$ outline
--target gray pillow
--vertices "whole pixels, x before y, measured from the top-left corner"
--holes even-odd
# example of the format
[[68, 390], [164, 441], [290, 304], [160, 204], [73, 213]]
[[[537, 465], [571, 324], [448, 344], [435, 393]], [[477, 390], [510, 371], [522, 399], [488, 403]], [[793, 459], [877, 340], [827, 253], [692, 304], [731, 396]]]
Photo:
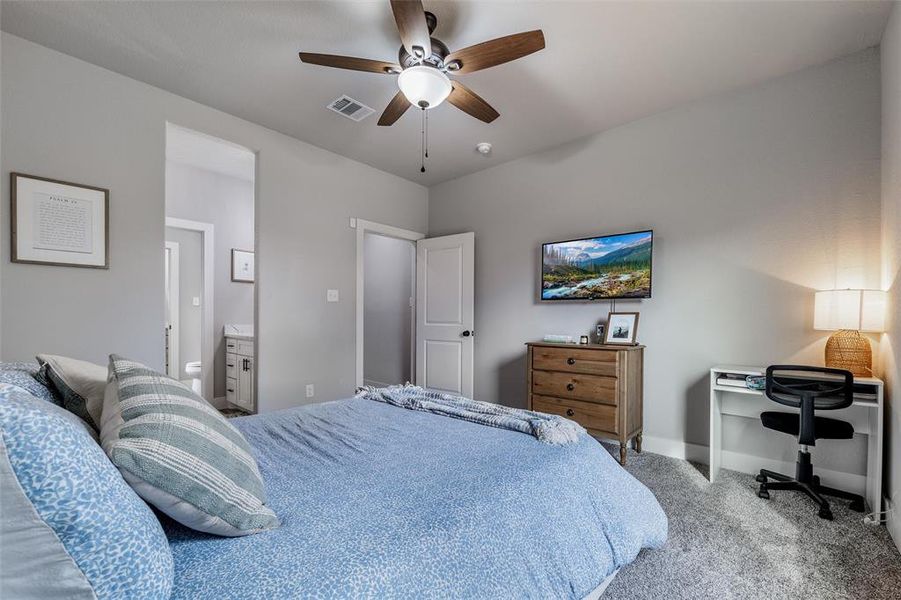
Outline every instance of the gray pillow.
[[184, 385], [139, 363], [112, 354], [100, 435], [103, 449], [131, 487], [145, 500], [175, 520], [195, 530], [226, 536], [241, 536], [277, 527], [279, 523], [273, 511], [267, 506], [263, 482], [250, 448], [243, 436], [214, 408]]
[[66, 357], [46, 354], [40, 354], [35, 357], [40, 365], [39, 378], [48, 382], [62, 399], [62, 406], [83, 420], [97, 432], [99, 432], [104, 395], [107, 381], [107, 369], [97, 364]]

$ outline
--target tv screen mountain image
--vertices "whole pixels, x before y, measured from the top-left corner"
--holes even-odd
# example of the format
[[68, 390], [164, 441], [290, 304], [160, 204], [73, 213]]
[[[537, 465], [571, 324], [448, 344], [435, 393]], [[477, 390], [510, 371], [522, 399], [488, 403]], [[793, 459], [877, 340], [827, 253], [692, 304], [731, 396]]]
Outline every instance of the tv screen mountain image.
[[542, 266], [541, 299], [546, 301], [561, 300], [604, 300], [616, 298], [649, 298], [651, 293], [651, 265], [653, 237], [653, 231], [638, 232], [544, 244], [542, 250]]

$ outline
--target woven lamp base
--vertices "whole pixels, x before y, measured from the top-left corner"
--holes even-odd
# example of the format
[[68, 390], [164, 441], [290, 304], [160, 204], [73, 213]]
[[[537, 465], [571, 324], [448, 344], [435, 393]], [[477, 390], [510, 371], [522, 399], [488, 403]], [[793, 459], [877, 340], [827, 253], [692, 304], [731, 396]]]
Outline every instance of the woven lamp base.
[[827, 367], [847, 370], [856, 376], [872, 376], [872, 350], [868, 339], [861, 335], [859, 331], [851, 330], [839, 330], [828, 338], [825, 350], [825, 363]]

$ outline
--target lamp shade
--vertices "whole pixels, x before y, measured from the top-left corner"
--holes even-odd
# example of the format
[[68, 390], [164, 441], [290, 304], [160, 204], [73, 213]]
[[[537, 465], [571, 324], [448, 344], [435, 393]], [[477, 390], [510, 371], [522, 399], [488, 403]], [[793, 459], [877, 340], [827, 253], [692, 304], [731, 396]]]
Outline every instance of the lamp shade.
[[845, 289], [837, 290], [818, 291], [815, 295], [814, 329], [821, 330], [850, 330], [870, 332], [884, 332], [884, 327], [886, 303], [886, 292], [878, 290]]
[[416, 107], [425, 108], [434, 108], [446, 99], [452, 90], [452, 85], [448, 77], [436, 68], [423, 65], [417, 65], [403, 70], [398, 77], [398, 86], [410, 103]]

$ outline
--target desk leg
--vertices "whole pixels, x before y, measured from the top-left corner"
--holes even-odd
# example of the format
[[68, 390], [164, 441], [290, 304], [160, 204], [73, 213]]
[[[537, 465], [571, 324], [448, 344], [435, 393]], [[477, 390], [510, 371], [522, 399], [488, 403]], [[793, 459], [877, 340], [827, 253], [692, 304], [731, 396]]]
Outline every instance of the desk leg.
[[713, 389], [715, 378], [712, 378], [710, 396], [710, 428], [709, 451], [709, 479], [712, 483], [719, 474], [721, 463], [722, 427], [722, 417], [719, 392]]
[[866, 499], [871, 511], [878, 512], [882, 511], [882, 475], [883, 453], [882, 437], [883, 427], [883, 401], [881, 397], [876, 409], [869, 411], [869, 424], [866, 493]]

